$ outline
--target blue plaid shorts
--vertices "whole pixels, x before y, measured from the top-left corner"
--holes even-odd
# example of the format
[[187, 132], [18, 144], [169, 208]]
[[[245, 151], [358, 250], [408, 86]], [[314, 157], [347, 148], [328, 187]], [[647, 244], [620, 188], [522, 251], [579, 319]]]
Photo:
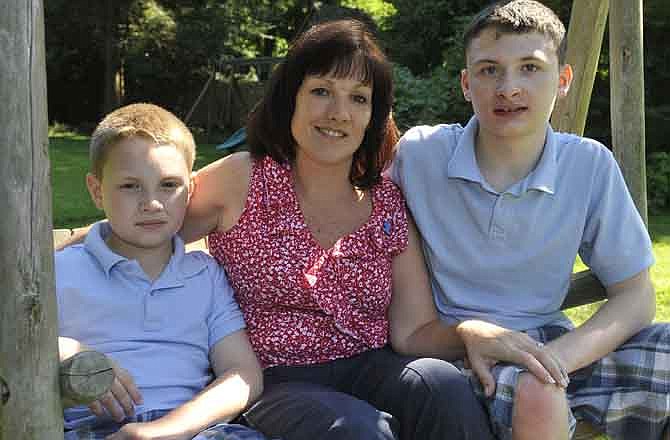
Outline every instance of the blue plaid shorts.
[[[656, 324], [645, 328], [607, 356], [584, 368], [570, 374], [570, 383], [566, 393], [570, 408], [569, 421], [571, 436], [574, 432], [577, 420], [586, 421], [613, 439], [661, 439], [664, 431], [670, 426], [670, 324]], [[475, 391], [488, 408], [491, 425], [497, 437], [503, 440], [511, 439], [511, 434], [514, 394], [519, 374], [527, 370], [515, 365], [499, 364], [492, 369], [497, 384], [494, 396], [487, 398], [476, 376], [469, 370], [462, 370], [469, 377]], [[560, 326], [547, 326], [525, 332], [533, 339], [546, 343], [571, 330]]]
[[[116, 432], [126, 423], [139, 422], [147, 422], [158, 419], [170, 411], [164, 410], [155, 410], [143, 413], [127, 419], [121, 423], [117, 423], [109, 419], [88, 418], [89, 423], [81, 423], [75, 428], [64, 433], [64, 440], [104, 440], [106, 436]], [[192, 440], [268, 440], [262, 434], [248, 427], [237, 424], [229, 424], [223, 423], [211, 427], [197, 434]]]

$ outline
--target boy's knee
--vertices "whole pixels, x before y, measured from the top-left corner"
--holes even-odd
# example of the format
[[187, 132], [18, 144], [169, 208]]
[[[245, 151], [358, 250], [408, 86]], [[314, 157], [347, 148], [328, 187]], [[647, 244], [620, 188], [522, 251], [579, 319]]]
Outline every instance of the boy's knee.
[[[519, 378], [515, 393], [513, 417], [513, 432], [532, 432], [536, 434], [545, 429], [554, 433], [567, 433], [568, 423], [568, 405], [565, 390], [555, 385], [543, 383], [531, 373], [522, 373]], [[557, 438], [551, 434], [548, 438]]]

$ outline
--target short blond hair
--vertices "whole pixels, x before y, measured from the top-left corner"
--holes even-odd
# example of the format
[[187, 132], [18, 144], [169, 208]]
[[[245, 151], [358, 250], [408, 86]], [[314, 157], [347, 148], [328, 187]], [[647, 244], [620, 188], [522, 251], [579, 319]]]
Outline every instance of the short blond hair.
[[97, 126], [92, 135], [90, 143], [90, 170], [97, 178], [102, 178], [102, 172], [109, 150], [122, 140], [137, 136], [147, 138], [159, 145], [171, 145], [181, 152], [185, 159], [191, 171], [195, 160], [196, 145], [191, 132], [179, 118], [170, 112], [156, 105], [147, 103], [138, 103], [125, 106], [115, 110], [107, 115]]

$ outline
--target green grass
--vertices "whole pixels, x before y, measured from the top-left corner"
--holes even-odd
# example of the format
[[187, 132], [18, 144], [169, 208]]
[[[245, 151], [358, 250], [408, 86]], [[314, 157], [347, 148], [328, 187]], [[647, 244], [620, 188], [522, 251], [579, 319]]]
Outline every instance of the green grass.
[[[97, 210], [91, 201], [85, 186], [85, 176], [88, 169], [88, 138], [65, 130], [61, 129], [50, 132], [50, 157], [52, 165], [53, 214], [54, 228], [70, 228], [90, 223], [102, 217], [101, 212]], [[670, 214], [650, 216], [650, 230], [654, 244], [654, 250], [657, 262], [651, 271], [652, 279], [656, 288], [657, 300], [657, 321], [670, 321]], [[219, 158], [223, 155], [215, 150], [213, 144], [199, 144], [198, 148], [195, 168], [197, 169]], [[598, 308], [597, 303], [568, 310], [568, 314], [575, 323], [579, 324], [589, 317]], [[575, 266], [576, 270], [584, 270], [584, 265], [578, 260]]]

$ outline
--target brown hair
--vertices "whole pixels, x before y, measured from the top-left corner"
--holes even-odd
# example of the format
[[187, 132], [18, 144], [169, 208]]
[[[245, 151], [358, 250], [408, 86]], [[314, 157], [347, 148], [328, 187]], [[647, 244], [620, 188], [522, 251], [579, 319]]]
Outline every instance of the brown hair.
[[548, 7], [535, 0], [503, 0], [488, 6], [478, 13], [471, 21], [464, 31], [463, 41], [466, 55], [471, 42], [485, 29], [492, 28], [501, 33], [515, 34], [537, 32], [550, 38], [554, 44], [560, 66], [564, 64], [567, 50], [567, 42], [565, 36], [565, 27], [556, 14]]
[[321, 75], [332, 74], [339, 78], [355, 76], [372, 86], [372, 113], [370, 123], [360, 147], [354, 154], [350, 177], [351, 184], [360, 188], [369, 188], [380, 180], [382, 172], [390, 163], [399, 134], [391, 115], [393, 96], [392, 73], [391, 65], [364, 24], [355, 20], [336, 20], [315, 25], [294, 41], [286, 57], [274, 71], [265, 95], [252, 111], [247, 127], [248, 141], [250, 152], [256, 158], [268, 156], [281, 163], [290, 162], [295, 159], [295, 141], [291, 132], [291, 122], [295, 109], [296, 95], [306, 75]]
[[97, 126], [92, 135], [90, 143], [90, 170], [96, 177], [101, 178], [108, 151], [121, 140], [136, 136], [148, 138], [161, 145], [172, 145], [182, 153], [190, 169], [192, 169], [195, 158], [195, 143], [191, 132], [180, 119], [170, 112], [156, 105], [145, 103], [138, 103], [125, 106], [115, 110], [107, 115]]

